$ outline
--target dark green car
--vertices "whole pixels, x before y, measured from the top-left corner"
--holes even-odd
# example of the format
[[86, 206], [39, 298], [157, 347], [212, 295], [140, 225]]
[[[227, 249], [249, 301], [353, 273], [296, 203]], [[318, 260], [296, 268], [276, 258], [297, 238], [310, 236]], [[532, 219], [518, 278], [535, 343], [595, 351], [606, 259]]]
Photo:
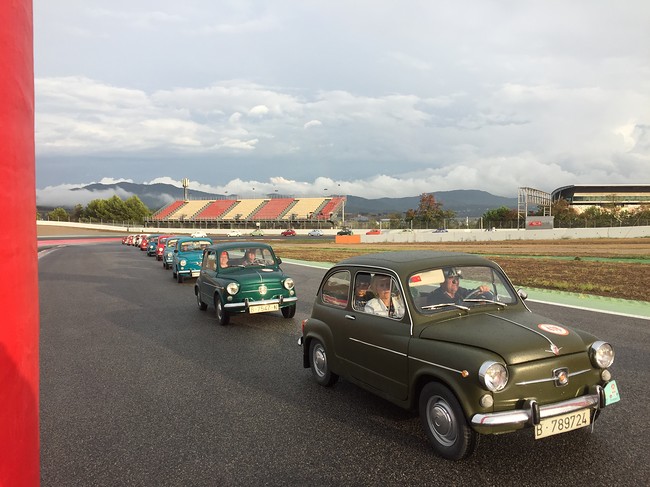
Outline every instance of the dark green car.
[[498, 264], [481, 257], [465, 254], [424, 251], [374, 253], [344, 260], [329, 270], [320, 285], [310, 318], [303, 321], [303, 334], [299, 341], [303, 348], [303, 365], [321, 385], [332, 386], [340, 376], [402, 407], [418, 410], [422, 424], [435, 451], [447, 459], [458, 460], [470, 455], [476, 447], [480, 434], [506, 433], [529, 427], [535, 439], [590, 427], [604, 407], [620, 399], [609, 369], [615, 359], [611, 345], [589, 334], [531, 312], [524, 302], [525, 293], [514, 288]]
[[285, 318], [291, 318], [295, 315], [297, 298], [293, 279], [284, 274], [280, 267], [281, 261], [274, 253], [270, 245], [258, 242], [234, 242], [211, 245], [204, 252], [200, 271], [194, 290], [199, 309], [206, 310], [209, 304], [214, 306], [219, 325], [228, 325], [232, 313], [253, 313], [270, 312], [280, 310]]

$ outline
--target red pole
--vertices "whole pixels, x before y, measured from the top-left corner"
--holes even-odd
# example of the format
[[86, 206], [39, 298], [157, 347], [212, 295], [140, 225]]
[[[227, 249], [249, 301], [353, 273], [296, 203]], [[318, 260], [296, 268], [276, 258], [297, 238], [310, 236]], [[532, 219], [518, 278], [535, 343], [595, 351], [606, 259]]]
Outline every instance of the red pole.
[[0, 293], [0, 309], [2, 314], [0, 328], [0, 454], [0, 486], [39, 486], [39, 400], [38, 379], [39, 375], [38, 338], [39, 326], [36, 224], [34, 145], [34, 93], [32, 0], [5, 0], [0, 17], [0, 177], [3, 186], [2, 207], [0, 211], [0, 227], [3, 237], [3, 275], [7, 277]]

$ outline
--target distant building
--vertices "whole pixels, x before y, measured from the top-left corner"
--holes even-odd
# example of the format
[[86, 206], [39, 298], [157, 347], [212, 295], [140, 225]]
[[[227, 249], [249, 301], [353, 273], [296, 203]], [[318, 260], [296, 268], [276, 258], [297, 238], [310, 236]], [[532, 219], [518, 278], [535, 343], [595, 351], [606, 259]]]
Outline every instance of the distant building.
[[581, 212], [592, 206], [607, 207], [617, 206], [629, 210], [633, 210], [642, 205], [650, 205], [650, 184], [637, 184], [633, 185], [619, 184], [607, 184], [605, 185], [575, 185], [565, 186], [557, 189], [552, 192], [551, 197], [552, 201], [556, 201], [562, 198], [566, 200], [577, 212]]

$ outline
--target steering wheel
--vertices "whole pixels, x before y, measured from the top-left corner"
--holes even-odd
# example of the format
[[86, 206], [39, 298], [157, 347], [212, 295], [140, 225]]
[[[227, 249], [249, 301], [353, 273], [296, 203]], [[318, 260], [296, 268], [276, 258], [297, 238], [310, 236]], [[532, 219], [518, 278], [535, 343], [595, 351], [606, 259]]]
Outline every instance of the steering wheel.
[[481, 292], [480, 287], [473, 290], [466, 296], [462, 299], [475, 298], [473, 299], [480, 298], [488, 300], [492, 300], [494, 299], [494, 295], [491, 291]]

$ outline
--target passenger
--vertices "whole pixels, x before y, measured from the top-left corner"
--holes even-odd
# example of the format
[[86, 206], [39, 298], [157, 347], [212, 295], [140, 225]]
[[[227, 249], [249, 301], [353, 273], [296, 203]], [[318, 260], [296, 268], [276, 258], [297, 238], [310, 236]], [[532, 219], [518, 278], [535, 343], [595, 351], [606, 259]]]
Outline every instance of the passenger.
[[220, 255], [220, 267], [223, 268], [227, 268], [229, 265], [229, 256], [227, 252], [225, 251], [223, 251]]
[[354, 308], [358, 310], [363, 310], [368, 301], [374, 297], [372, 293], [368, 292], [369, 287], [371, 278], [369, 274], [357, 274], [355, 285], [354, 304]]
[[405, 311], [405, 307], [399, 295], [393, 293], [391, 277], [386, 275], [374, 275], [371, 280], [369, 291], [373, 293], [376, 297], [368, 301], [364, 308], [365, 312], [381, 316], [385, 316], [398, 319], [403, 318]]
[[444, 268], [443, 272], [445, 280], [441, 283], [439, 288], [433, 291], [427, 301], [427, 305], [443, 304], [450, 303], [459, 304], [470, 295], [478, 295], [490, 293], [490, 288], [486, 285], [482, 285], [477, 288], [472, 290], [460, 287], [461, 271], [454, 268]]
[[256, 258], [256, 249], [252, 248], [248, 248], [250, 249], [246, 249], [243, 261], [242, 263], [244, 266], [249, 265], [254, 265], [259, 263], [259, 259]]

